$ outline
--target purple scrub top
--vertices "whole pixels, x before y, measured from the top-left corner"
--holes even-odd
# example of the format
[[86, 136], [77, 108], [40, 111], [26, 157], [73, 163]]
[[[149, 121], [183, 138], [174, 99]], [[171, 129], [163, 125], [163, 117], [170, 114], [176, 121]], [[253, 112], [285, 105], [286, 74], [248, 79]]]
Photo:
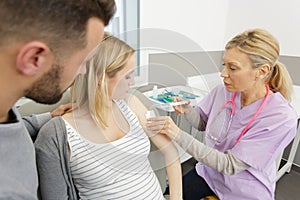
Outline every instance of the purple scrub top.
[[263, 100], [263, 98], [249, 105], [242, 108], [240, 101], [241, 96], [238, 92], [235, 99], [236, 107], [234, 115], [230, 121], [231, 103], [222, 109], [223, 104], [232, 98], [233, 93], [227, 91], [223, 85], [218, 86], [196, 106], [196, 109], [206, 123], [205, 139], [207, 145], [213, 147], [221, 152], [225, 152], [231, 150], [234, 156], [251, 166], [248, 169], [232, 176], [224, 175], [211, 168], [204, 165], [199, 162], [196, 166], [197, 173], [203, 177], [211, 188], [220, 199], [231, 200], [262, 199], [271, 200], [275, 198], [276, 172], [276, 158], [292, 140], [295, 137], [297, 129], [297, 114], [294, 108], [290, 104], [279, 92], [269, 95], [266, 102], [257, 117], [251, 125], [246, 133], [236, 145], [235, 142], [251, 118], [256, 112]]

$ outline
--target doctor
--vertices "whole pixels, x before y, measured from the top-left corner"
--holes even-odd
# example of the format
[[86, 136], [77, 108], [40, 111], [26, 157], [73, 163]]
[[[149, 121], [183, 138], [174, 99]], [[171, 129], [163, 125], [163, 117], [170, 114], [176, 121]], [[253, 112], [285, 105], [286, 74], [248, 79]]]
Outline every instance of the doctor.
[[163, 116], [149, 119], [147, 125], [148, 129], [156, 133], [165, 134], [174, 140], [199, 162], [193, 170], [183, 177], [183, 196], [185, 200], [202, 198], [209, 195], [216, 195], [221, 199], [244, 199], [274, 199], [276, 179], [276, 159], [279, 154], [289, 144], [296, 134], [297, 120], [296, 112], [289, 102], [291, 94], [292, 81], [284, 65], [278, 61], [279, 53], [279, 45], [276, 39], [267, 31], [259, 29], [246, 31], [236, 36], [226, 44], [223, 60], [224, 67], [221, 73], [224, 83], [214, 88], [194, 109], [190, 105], [178, 106], [174, 109], [179, 113], [183, 113], [189, 122], [197, 129], [205, 132], [206, 145], [200, 142], [187, 133], [177, 127], [170, 117]]

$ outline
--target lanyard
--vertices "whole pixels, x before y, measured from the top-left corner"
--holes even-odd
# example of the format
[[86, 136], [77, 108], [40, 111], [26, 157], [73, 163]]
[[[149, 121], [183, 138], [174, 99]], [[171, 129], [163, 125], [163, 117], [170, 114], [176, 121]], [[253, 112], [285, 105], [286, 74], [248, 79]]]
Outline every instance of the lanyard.
[[[256, 118], [262, 109], [269, 95], [269, 88], [268, 84], [265, 84], [266, 90], [266, 94], [263, 100], [255, 114], [254, 114], [245, 127], [237, 139], [235, 143], [235, 145], [239, 142], [243, 135], [248, 131], [249, 127], [253, 122]], [[230, 125], [231, 123], [232, 118], [235, 113], [236, 106], [235, 101], [234, 102], [236, 96], [236, 92], [234, 92], [232, 98], [230, 100], [226, 101], [224, 105], [223, 104], [222, 109], [224, 109], [226, 105], [230, 104], [231, 102], [232, 107], [230, 117]], [[228, 130], [230, 126], [229, 124], [228, 128]]]

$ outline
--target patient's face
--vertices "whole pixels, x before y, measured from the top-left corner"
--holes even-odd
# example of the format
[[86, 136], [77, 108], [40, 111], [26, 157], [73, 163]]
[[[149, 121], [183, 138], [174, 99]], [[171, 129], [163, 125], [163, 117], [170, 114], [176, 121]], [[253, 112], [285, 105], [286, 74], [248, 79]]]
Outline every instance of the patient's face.
[[108, 89], [109, 97], [112, 99], [117, 99], [124, 98], [130, 87], [134, 85], [134, 72], [136, 64], [135, 58], [133, 54], [125, 65], [123, 69], [118, 72], [117, 73], [114, 77], [108, 79]]

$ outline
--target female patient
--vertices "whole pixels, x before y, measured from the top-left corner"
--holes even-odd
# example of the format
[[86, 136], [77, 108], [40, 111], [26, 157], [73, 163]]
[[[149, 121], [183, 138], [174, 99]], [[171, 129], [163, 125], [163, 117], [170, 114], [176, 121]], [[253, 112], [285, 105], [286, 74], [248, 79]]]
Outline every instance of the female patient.
[[98, 48], [96, 55], [88, 64], [86, 74], [77, 78], [72, 89], [72, 103], [77, 102], [73, 106], [73, 111], [66, 114], [62, 117], [54, 118], [41, 129], [35, 145], [37, 154], [37, 160], [40, 182], [41, 199], [163, 199], [163, 195], [158, 181], [148, 161], [150, 146], [149, 138], [164, 154], [170, 187], [170, 199], [182, 199], [181, 172], [177, 149], [166, 135], [147, 136], [143, 128], [146, 122], [145, 114], [147, 109], [136, 97], [127, 93], [129, 89], [134, 83], [134, 75], [135, 63], [134, 50], [122, 41], [112, 36], [107, 35]]

